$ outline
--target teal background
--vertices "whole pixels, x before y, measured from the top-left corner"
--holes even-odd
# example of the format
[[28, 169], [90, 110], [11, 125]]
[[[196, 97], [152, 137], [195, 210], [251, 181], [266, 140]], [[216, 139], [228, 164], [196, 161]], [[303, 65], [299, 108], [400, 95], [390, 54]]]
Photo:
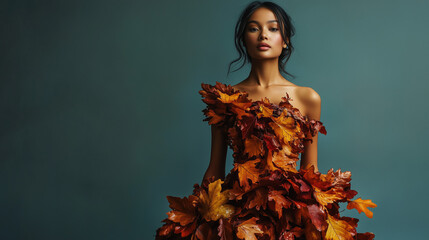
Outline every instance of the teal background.
[[[205, 107], [198, 92], [202, 82], [213, 84], [217, 81], [233, 85], [247, 77], [249, 66], [226, 77], [228, 63], [237, 57], [233, 42], [233, 30], [239, 14], [250, 1], [112, 1], [36, 1], [1, 1], [0, 108], [1, 139], [0, 148], [0, 239], [152, 239], [169, 209], [166, 195], [185, 197], [192, 193], [193, 183], [200, 183], [209, 161], [210, 147], [210, 129], [201, 111]], [[285, 77], [298, 85], [313, 87], [322, 98], [321, 121], [325, 124], [328, 134], [319, 136], [319, 170], [324, 173], [331, 168], [352, 171], [352, 189], [359, 191], [357, 196], [377, 203], [372, 219], [345, 208], [341, 215], [360, 218], [358, 232], [374, 232], [377, 239], [427, 239], [428, 211], [425, 206], [429, 199], [427, 185], [429, 181], [427, 148], [428, 144], [429, 38], [429, 1], [417, 0], [408, 1], [402, 0], [354, 1], [348, 0], [276, 1], [291, 15], [297, 31], [293, 40], [296, 50], [286, 68], [298, 78]], [[227, 172], [232, 166], [231, 152], [228, 152]]]

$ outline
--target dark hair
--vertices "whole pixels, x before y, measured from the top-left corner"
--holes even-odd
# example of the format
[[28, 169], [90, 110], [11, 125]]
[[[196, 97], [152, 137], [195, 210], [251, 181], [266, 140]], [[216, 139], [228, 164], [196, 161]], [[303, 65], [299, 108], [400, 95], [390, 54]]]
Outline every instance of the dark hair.
[[[276, 17], [279, 22], [280, 31], [281, 35], [285, 42], [289, 41], [287, 49], [283, 48], [282, 52], [279, 57], [279, 70], [285, 73], [290, 76], [295, 77], [286, 71], [285, 68], [286, 63], [289, 59], [292, 52], [294, 48], [290, 39], [295, 33], [295, 29], [291, 22], [291, 19], [284, 9], [278, 5], [272, 2], [266, 1], [267, 2], [254, 1], [249, 4], [243, 11], [240, 16], [235, 28], [235, 46], [239, 54], [239, 57], [230, 63], [228, 69], [228, 75], [232, 64], [240, 60], [244, 57], [244, 60], [241, 66], [237, 69], [232, 72], [234, 72], [238, 70], [243, 67], [245, 63], [250, 62], [251, 64], [251, 59], [245, 50], [244, 42], [243, 38], [245, 29], [247, 25], [247, 22], [252, 14], [259, 8], [264, 7], [271, 10]], [[283, 62], [284, 58], [286, 60]]]

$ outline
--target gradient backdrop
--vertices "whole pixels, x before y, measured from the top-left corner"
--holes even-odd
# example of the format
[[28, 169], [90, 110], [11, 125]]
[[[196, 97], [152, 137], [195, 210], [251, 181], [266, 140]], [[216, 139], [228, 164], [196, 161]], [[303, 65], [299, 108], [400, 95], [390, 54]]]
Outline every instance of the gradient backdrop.
[[[250, 1], [115, 1], [111, 0], [63, 1], [10, 0], [0, 2], [0, 87], [0, 130], [0, 239], [145, 239], [152, 239], [169, 209], [166, 195], [183, 197], [191, 194], [194, 183], [200, 183], [209, 161], [210, 147], [210, 129], [201, 111], [205, 107], [198, 92], [202, 82], [213, 84], [217, 81], [233, 85], [247, 77], [248, 67], [226, 76], [228, 63], [237, 57], [233, 42], [233, 30], [239, 14]], [[344, 210], [341, 215], [360, 218], [358, 232], [374, 231], [377, 240], [428, 239], [428, 211], [424, 204], [429, 201], [428, 147], [429, 57], [429, 0], [375, 0], [355, 1], [349, 0], [309, 1], [276, 1], [291, 15], [297, 31], [293, 40], [296, 48], [287, 69], [298, 77], [288, 79], [301, 86], [310, 86], [320, 94], [322, 101], [321, 121], [325, 124], [328, 134], [319, 136], [319, 170], [326, 173], [330, 168], [352, 171], [352, 189], [359, 191], [357, 197], [372, 199], [377, 205], [372, 220], [354, 210]], [[231, 150], [228, 154], [227, 172], [232, 167]]]

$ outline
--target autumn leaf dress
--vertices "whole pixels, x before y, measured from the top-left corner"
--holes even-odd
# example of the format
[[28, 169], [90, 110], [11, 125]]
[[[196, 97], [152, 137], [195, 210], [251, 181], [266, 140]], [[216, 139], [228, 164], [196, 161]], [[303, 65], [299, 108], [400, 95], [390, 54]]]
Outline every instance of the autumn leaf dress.
[[223, 127], [228, 134], [228, 145], [233, 151], [234, 167], [226, 176], [224, 181], [211, 179], [203, 181], [202, 186], [195, 184], [192, 194], [184, 198], [167, 196], [171, 209], [163, 225], [156, 232], [156, 240], [167, 239], [219, 239], [223, 240], [242, 239], [248, 240], [265, 239], [269, 240], [328, 239], [342, 240], [355, 239], [374, 239], [374, 233], [357, 233], [356, 229], [359, 219], [339, 215], [339, 202], [347, 202], [347, 209], [356, 209], [359, 213], [364, 212], [368, 218], [372, 218], [372, 213], [367, 207], [377, 207], [371, 200], [351, 199], [358, 193], [350, 188], [351, 172], [331, 169], [325, 174], [315, 172], [313, 167], [306, 170], [296, 168], [300, 153], [304, 151], [303, 141], [310, 141], [318, 132], [327, 135], [322, 122], [302, 116], [298, 109], [291, 105], [288, 93], [277, 106], [266, 98], [254, 102], [248, 98], [248, 93], [236, 90], [231, 86], [216, 81], [216, 85], [204, 84], [199, 92], [207, 106], [203, 111], [209, 124]]

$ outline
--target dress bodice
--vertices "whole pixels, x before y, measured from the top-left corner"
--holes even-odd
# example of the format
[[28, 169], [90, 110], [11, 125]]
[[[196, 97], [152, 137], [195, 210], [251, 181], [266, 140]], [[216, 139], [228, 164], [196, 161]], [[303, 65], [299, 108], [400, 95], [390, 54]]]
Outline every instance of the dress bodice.
[[228, 140], [228, 144], [234, 152], [233, 156], [235, 162], [243, 163], [249, 161], [265, 160], [269, 158], [272, 166], [267, 166], [271, 171], [275, 168], [280, 168], [286, 170], [295, 169], [299, 154], [304, 151], [304, 141], [312, 141], [312, 137], [319, 132], [326, 134], [325, 128], [321, 122], [302, 115], [298, 109], [293, 107], [289, 101], [291, 99], [287, 93], [279, 104], [272, 103], [267, 97], [259, 101], [254, 101], [248, 98], [248, 93], [234, 89], [231, 85], [230, 86], [216, 81], [216, 85], [202, 83], [202, 88], [199, 92], [203, 97], [202, 101], [207, 104], [206, 108], [202, 110], [206, 117], [203, 121], [208, 121], [209, 124], [223, 127], [227, 132]]

